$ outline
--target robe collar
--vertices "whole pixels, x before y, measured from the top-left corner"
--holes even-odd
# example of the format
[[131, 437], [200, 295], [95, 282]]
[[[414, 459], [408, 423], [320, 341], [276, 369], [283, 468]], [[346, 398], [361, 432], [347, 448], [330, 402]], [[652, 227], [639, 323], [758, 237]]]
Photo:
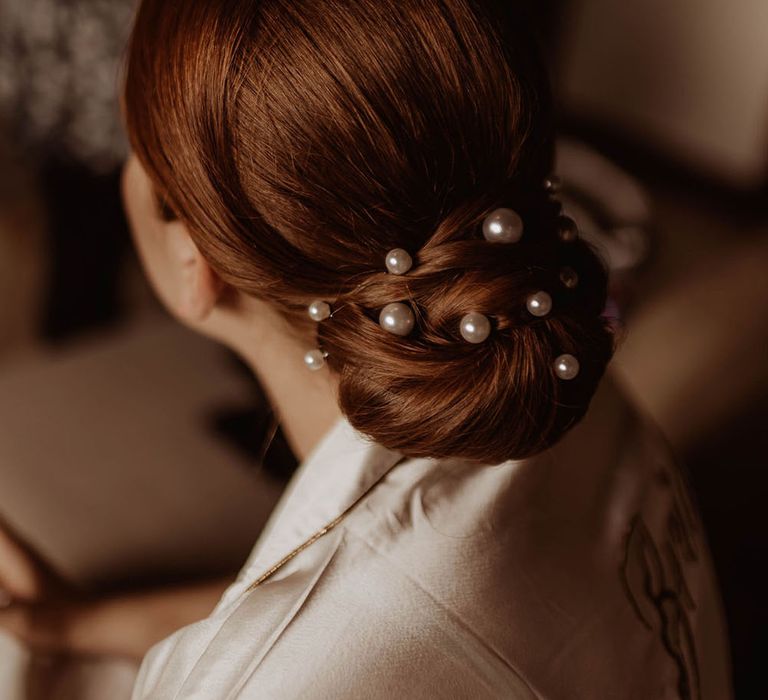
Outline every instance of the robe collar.
[[244, 592], [250, 585], [272, 569], [295, 550], [332, 523], [369, 492], [386, 473], [404, 458], [402, 453], [385, 448], [359, 432], [342, 415], [300, 465], [292, 477], [238, 579], [240, 592]]

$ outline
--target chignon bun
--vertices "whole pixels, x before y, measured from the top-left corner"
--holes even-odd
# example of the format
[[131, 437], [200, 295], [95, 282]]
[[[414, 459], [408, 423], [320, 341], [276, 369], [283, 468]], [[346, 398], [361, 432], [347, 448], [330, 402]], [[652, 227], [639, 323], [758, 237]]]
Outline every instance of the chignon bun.
[[[416, 254], [413, 267], [406, 275], [374, 274], [335, 303], [333, 317], [321, 324], [318, 336], [332, 369], [339, 374], [339, 403], [353, 426], [379, 443], [413, 457], [461, 457], [488, 464], [529, 456], [551, 445], [584, 415], [613, 351], [613, 332], [602, 314], [606, 301], [606, 270], [591, 246], [582, 240], [561, 241], [554, 223], [546, 237], [540, 230], [535, 240], [502, 245], [478, 237], [431, 242]], [[414, 330], [404, 338], [386, 332], [376, 321], [375, 309], [385, 300], [407, 302], [417, 318]], [[469, 343], [460, 333], [460, 321], [467, 312], [479, 312], [490, 320], [491, 332], [481, 343]], [[570, 380], [559, 377], [554, 362], [565, 353], [578, 360], [579, 372]], [[526, 302], [540, 292], [548, 294], [553, 306], [542, 316], [535, 315]]]

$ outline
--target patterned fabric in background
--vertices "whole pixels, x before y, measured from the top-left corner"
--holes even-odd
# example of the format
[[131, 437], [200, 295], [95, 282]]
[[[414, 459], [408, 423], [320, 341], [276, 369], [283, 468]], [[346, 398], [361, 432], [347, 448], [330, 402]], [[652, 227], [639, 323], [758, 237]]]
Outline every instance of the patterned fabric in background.
[[117, 93], [122, 59], [133, 13], [134, 0], [0, 0], [0, 119], [9, 136], [23, 148], [74, 159], [96, 172], [107, 172], [120, 163], [126, 153], [126, 143], [121, 126]]

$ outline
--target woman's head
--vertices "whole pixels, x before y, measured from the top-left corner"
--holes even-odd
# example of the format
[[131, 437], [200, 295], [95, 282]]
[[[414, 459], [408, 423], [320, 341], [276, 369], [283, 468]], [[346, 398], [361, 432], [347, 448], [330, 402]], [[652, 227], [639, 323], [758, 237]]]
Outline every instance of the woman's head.
[[[503, 3], [484, 0], [231, 0], [226, 2], [145, 0], [140, 8], [129, 55], [125, 102], [130, 139], [165, 208], [172, 212], [222, 283], [237, 293], [262, 300], [289, 320], [310, 347], [317, 344], [328, 353], [327, 365], [338, 377], [340, 406], [355, 427], [385, 445], [413, 456], [460, 456], [490, 463], [525, 456], [547, 447], [583, 415], [612, 351], [612, 338], [601, 316], [606, 294], [605, 269], [584, 242], [563, 243], [558, 236], [558, 210], [542, 186], [552, 164], [552, 125], [546, 77], [527, 38], [527, 28]], [[498, 206], [515, 208], [526, 224], [522, 241], [509, 245], [486, 242], [481, 231], [483, 218]], [[379, 310], [390, 302], [408, 302], [416, 314], [416, 328], [406, 338], [386, 333], [377, 322]], [[484, 343], [467, 343], [459, 333], [460, 318], [471, 310], [489, 316], [493, 331]], [[384, 255], [396, 246], [410, 252], [415, 263], [406, 275], [387, 274]], [[571, 381], [557, 379], [553, 359], [564, 352], [578, 356], [582, 371]], [[543, 289], [554, 299], [551, 314], [540, 319], [526, 311], [526, 297]], [[334, 316], [318, 324], [307, 318], [307, 306], [317, 298], [330, 302]], [[576, 269], [580, 282], [568, 290], [558, 278], [563, 265]]]

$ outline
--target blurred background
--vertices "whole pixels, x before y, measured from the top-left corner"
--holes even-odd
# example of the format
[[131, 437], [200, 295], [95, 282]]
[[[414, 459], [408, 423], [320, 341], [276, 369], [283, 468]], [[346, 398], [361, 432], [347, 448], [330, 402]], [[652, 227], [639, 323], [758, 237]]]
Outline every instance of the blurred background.
[[[0, 0], [0, 518], [33, 545], [68, 578], [88, 588], [236, 572], [295, 465], [256, 383], [231, 354], [177, 327], [160, 309], [144, 281], [130, 243], [119, 200], [119, 169], [126, 152], [115, 89], [134, 2], [129, 0]], [[612, 307], [625, 330], [616, 363], [638, 402], [660, 423], [689, 471], [707, 529], [722, 590], [732, 644], [737, 697], [768, 697], [760, 662], [768, 653], [765, 555], [768, 490], [768, 312], [768, 4], [763, 0], [548, 0], [530, 4], [551, 68], [559, 109], [558, 166], [566, 209], [604, 252], [611, 268]], [[116, 514], [110, 498], [143, 504]]]

